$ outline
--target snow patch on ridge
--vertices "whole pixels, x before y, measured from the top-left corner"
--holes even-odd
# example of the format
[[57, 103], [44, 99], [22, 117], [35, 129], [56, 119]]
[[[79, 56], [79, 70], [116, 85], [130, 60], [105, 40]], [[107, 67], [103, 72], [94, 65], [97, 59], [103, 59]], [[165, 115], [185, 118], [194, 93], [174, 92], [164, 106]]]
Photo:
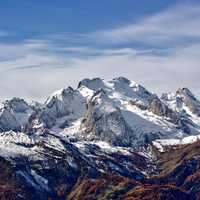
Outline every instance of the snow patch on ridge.
[[166, 139], [156, 140], [151, 143], [161, 152], [164, 152], [164, 148], [168, 146], [176, 146], [190, 144], [194, 143], [198, 141], [200, 141], [200, 135], [194, 135], [196, 136], [191, 136], [185, 137], [181, 139]]

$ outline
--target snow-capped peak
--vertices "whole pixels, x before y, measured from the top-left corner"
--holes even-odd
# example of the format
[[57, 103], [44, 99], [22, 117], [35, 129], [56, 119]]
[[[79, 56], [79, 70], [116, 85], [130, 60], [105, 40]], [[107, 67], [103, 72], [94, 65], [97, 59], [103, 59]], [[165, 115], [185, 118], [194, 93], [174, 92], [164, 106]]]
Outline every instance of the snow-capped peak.
[[63, 101], [64, 99], [65, 98], [71, 94], [72, 94], [74, 90], [72, 89], [74, 88], [69, 87], [65, 89], [61, 89], [56, 91], [51, 95], [49, 96], [45, 103], [47, 106], [57, 99], [58, 100]]
[[[43, 104], [38, 104], [30, 105], [23, 100], [15, 98], [9, 101], [3, 102], [0, 111], [0, 131], [19, 130], [24, 130], [30, 133], [34, 133], [46, 129], [57, 134], [81, 136], [94, 139], [105, 140], [110, 143], [132, 145], [140, 144], [157, 139], [169, 138], [173, 135], [174, 138], [179, 138], [192, 133], [197, 135], [200, 131], [200, 120], [197, 112], [200, 107], [200, 103], [192, 94], [189, 90], [185, 88], [178, 90], [176, 94], [169, 93], [164, 95], [160, 98], [146, 89], [146, 88], [135, 82], [123, 77], [113, 78], [115, 79], [106, 80], [98, 78], [90, 79], [85, 79], [80, 82], [77, 89], [69, 87], [59, 90], [50, 95]], [[120, 138], [123, 142], [116, 142]], [[189, 114], [184, 114], [183, 110]]]
[[183, 89], [178, 89], [176, 93], [174, 95], [173, 93], [165, 94], [162, 95], [161, 99], [173, 110], [188, 116], [191, 120], [199, 126], [200, 126], [200, 118], [199, 120], [200, 114], [200, 102], [191, 91], [187, 88], [181, 88]]
[[22, 99], [18, 98], [14, 98], [10, 100], [8, 100], [2, 103], [2, 107], [0, 109], [0, 130], [3, 131], [16, 130], [20, 130], [24, 129], [27, 123], [30, 116], [33, 112], [33, 110], [31, 106], [26, 102]]

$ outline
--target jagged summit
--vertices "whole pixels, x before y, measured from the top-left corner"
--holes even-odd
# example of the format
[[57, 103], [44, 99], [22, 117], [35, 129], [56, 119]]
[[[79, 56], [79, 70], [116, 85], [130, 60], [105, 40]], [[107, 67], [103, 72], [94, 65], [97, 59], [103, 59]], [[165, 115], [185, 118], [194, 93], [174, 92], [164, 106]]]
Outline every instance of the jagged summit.
[[[86, 192], [91, 191], [92, 195], [97, 191], [99, 195], [94, 194], [96, 200], [97, 195], [101, 199], [111, 194], [113, 199], [131, 195], [146, 195], [145, 191], [141, 191], [140, 188], [150, 190], [151, 194], [162, 195], [164, 190], [170, 197], [179, 197], [191, 200], [196, 191], [200, 191], [198, 177], [199, 161], [199, 143], [200, 133], [199, 100], [186, 88], [178, 90], [175, 94], [171, 93], [163, 94], [161, 98], [149, 91], [144, 87], [123, 77], [106, 80], [98, 78], [81, 80], [76, 90], [70, 87], [59, 90], [50, 95], [44, 103], [35, 102], [30, 104], [19, 98], [14, 98], [1, 103], [0, 110], [0, 169], [0, 177], [5, 177], [0, 181], [9, 180], [2, 189], [0, 184], [0, 200], [3, 192], [7, 198], [8, 192], [19, 200], [28, 199], [36, 199], [40, 200], [47, 199], [83, 199], [82, 193], [89, 199], [94, 197]], [[19, 189], [17, 193], [8, 183]], [[195, 188], [191, 186], [191, 182], [195, 184]], [[131, 189], [131, 193], [125, 192]]]
[[13, 99], [3, 102], [0, 109], [0, 129], [2, 132], [5, 131], [13, 130], [16, 131], [21, 131], [26, 125], [30, 116], [33, 112], [33, 110], [31, 106], [22, 99], [18, 98], [13, 98]]
[[197, 100], [193, 93], [187, 88], [185, 86], [184, 88], [180, 88], [176, 91], [176, 95], [179, 96], [185, 96], [189, 97], [194, 100]]
[[[112, 144], [132, 146], [138, 145], [158, 139], [175, 138], [180, 138], [189, 134], [198, 134], [200, 130], [200, 121], [198, 117], [200, 114], [200, 104], [196, 97], [186, 88], [180, 89], [174, 94], [170, 93], [164, 94], [160, 98], [139, 84], [122, 77], [106, 80], [98, 78], [90, 79], [84, 79], [79, 82], [77, 90], [69, 87], [57, 91], [50, 95], [43, 104], [38, 104], [30, 105], [22, 99], [16, 98], [3, 102], [1, 106], [0, 123], [0, 131], [22, 131], [34, 133], [42, 132], [46, 129], [55, 134], [61, 134], [66, 137], [74, 137], [81, 138], [85, 140], [100, 140], [109, 142]], [[122, 142], [116, 142], [117, 140]]]
[[161, 99], [170, 107], [174, 110], [178, 110], [179, 112], [181, 111], [185, 112], [190, 115], [197, 116], [199, 117], [200, 115], [200, 102], [191, 91], [187, 88], [181, 88], [177, 90], [175, 94], [171, 93], [165, 94], [162, 95]]
[[191, 111], [193, 113], [199, 116], [200, 116], [200, 102], [189, 89], [185, 88], [181, 88], [183, 89], [179, 89], [176, 93], [176, 96], [182, 101], [184, 105], [188, 107]]

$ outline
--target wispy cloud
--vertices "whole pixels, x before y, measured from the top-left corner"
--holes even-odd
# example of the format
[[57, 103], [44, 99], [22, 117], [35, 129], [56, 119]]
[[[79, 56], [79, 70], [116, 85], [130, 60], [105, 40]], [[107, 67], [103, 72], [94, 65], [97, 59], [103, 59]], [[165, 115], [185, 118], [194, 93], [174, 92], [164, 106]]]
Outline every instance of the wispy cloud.
[[5, 31], [1, 31], [0, 29], [0, 37], [8, 36], [8, 33]]
[[180, 5], [150, 16], [146, 16], [136, 22], [106, 30], [101, 30], [94, 33], [81, 34], [67, 33], [59, 33], [55, 35], [49, 35], [13, 43], [0, 43], [0, 93], [2, 97], [21, 96], [40, 100], [56, 89], [70, 85], [76, 87], [78, 81], [86, 77], [93, 77], [112, 78], [118, 76], [125, 76], [149, 87], [154, 91], [158, 92], [170, 90], [174, 90], [179, 87], [187, 86], [193, 88], [195, 92], [199, 93], [200, 55], [200, 5], [190, 5]]
[[127, 43], [127, 44], [139, 42], [144, 44], [156, 46], [173, 46], [172, 42], [176, 45], [186, 43], [191, 41], [196, 40], [200, 41], [200, 28], [199, 24], [200, 20], [200, 5], [195, 4], [195, 5], [188, 4], [186, 5], [178, 5], [174, 7], [160, 13], [155, 14], [151, 16], [147, 16], [137, 22], [131, 23], [110, 29], [101, 31], [94, 33], [94, 37], [96, 37], [103, 42], [109, 42], [117, 44], [122, 44]]

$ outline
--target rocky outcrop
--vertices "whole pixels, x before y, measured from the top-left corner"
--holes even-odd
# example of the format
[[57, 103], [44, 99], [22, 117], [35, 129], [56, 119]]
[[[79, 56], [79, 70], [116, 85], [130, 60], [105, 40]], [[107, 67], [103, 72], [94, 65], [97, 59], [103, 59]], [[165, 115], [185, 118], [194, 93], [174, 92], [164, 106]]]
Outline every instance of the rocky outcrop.
[[179, 89], [176, 93], [177, 99], [178, 97], [181, 101], [183, 103], [190, 109], [192, 113], [197, 114], [195, 115], [200, 116], [200, 102], [192, 93], [188, 88], [181, 88], [183, 89]]
[[0, 131], [7, 131], [11, 130], [18, 131], [24, 130], [24, 128], [28, 122], [29, 116], [32, 114], [33, 110], [23, 99], [15, 98], [12, 99], [8, 101], [5, 101], [0, 109]]
[[88, 135], [86, 137], [91, 139], [102, 140], [110, 143], [114, 145], [124, 146], [130, 146], [134, 136], [133, 136], [132, 132], [130, 128], [124, 119], [119, 108], [115, 107], [115, 106], [111, 100], [112, 99], [109, 99], [104, 90], [100, 90], [92, 97], [91, 101], [88, 102], [87, 109], [85, 116], [82, 122], [81, 129], [83, 129], [83, 136]]
[[159, 116], [162, 116], [167, 118], [172, 122], [176, 124], [178, 124], [180, 120], [180, 116], [176, 112], [171, 109], [165, 104], [156, 96], [153, 96], [155, 97], [150, 100], [149, 109], [150, 111]]
[[79, 118], [79, 117], [83, 116], [84, 110], [85, 112], [85, 107], [86, 101], [82, 96], [77, 90], [73, 90], [73, 88], [69, 87], [67, 89], [63, 89], [58, 91], [53, 94], [46, 100], [45, 105], [43, 109], [39, 114], [39, 122], [43, 124], [45, 128], [52, 128], [56, 123], [57, 119], [65, 117]]

